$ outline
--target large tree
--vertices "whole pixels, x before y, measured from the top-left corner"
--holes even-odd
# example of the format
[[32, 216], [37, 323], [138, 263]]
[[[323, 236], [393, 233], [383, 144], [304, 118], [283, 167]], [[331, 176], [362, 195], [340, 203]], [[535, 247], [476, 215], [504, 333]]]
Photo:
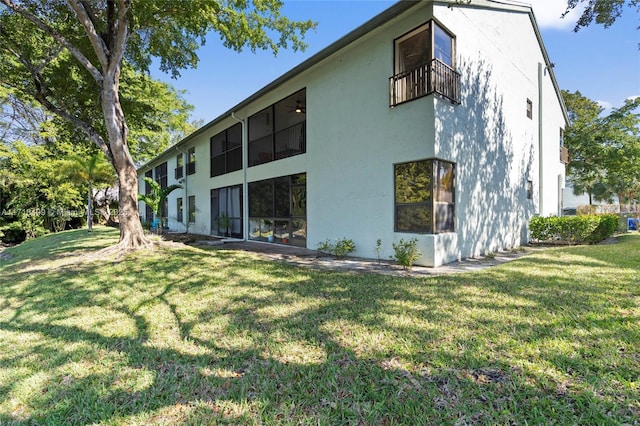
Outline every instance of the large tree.
[[586, 27], [595, 22], [602, 25], [607, 28], [613, 24], [621, 15], [624, 9], [625, 4], [632, 9], [635, 8], [636, 12], [640, 12], [640, 0], [567, 0], [567, 8], [563, 16], [566, 16], [569, 12], [577, 7], [585, 7], [574, 28], [575, 33], [585, 26]]
[[564, 144], [571, 154], [567, 172], [576, 194], [587, 193], [591, 204], [594, 199], [603, 201], [610, 200], [613, 193], [622, 202], [637, 198], [637, 188], [640, 182], [640, 116], [637, 111], [640, 106], [640, 98], [628, 99], [622, 107], [613, 109], [609, 114], [603, 114], [604, 110], [598, 103], [587, 98], [578, 91], [574, 92], [562, 91], [563, 96], [568, 112], [570, 123], [564, 134]]
[[[283, 2], [276, 0], [234, 1], [230, 0], [0, 0], [0, 47], [0, 76], [3, 86], [7, 78], [15, 89], [20, 87], [19, 96], [32, 96], [46, 109], [72, 123], [105, 154], [116, 170], [120, 189], [120, 240], [117, 249], [130, 249], [148, 245], [138, 216], [137, 195], [137, 171], [128, 146], [129, 132], [120, 91], [121, 79], [128, 68], [147, 72], [153, 57], [159, 58], [160, 69], [178, 77], [181, 68], [196, 66], [198, 59], [196, 51], [211, 31], [219, 33], [224, 45], [239, 51], [243, 48], [277, 50], [290, 44], [296, 49], [303, 47], [301, 39], [313, 23], [291, 21], [279, 13]], [[84, 111], [98, 108], [103, 120], [99, 123], [84, 118]], [[275, 41], [270, 36], [274, 34], [280, 35]], [[83, 95], [92, 93], [93, 99]]]

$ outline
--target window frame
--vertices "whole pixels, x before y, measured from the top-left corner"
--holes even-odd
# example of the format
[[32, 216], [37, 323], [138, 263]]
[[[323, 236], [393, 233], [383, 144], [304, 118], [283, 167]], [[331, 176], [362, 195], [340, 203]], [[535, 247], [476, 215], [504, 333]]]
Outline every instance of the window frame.
[[[456, 232], [456, 190], [456, 163], [438, 158], [428, 158], [426, 159], [404, 162], [394, 164], [393, 176], [394, 194], [394, 232], [410, 233], [431, 235]], [[405, 165], [418, 163], [424, 163], [430, 174], [429, 179], [429, 190], [427, 198], [421, 201], [403, 202], [398, 202], [398, 181], [399, 167]], [[399, 211], [408, 207], [422, 207], [428, 209], [429, 222], [417, 227], [409, 227], [405, 228], [399, 226]], [[452, 179], [450, 192], [452, 201], [450, 202], [444, 201], [439, 198], [441, 184], [436, 177], [436, 169], [439, 163], [443, 163], [451, 167]], [[442, 228], [438, 219], [438, 213], [443, 205], [446, 205], [447, 209], [451, 206], [451, 213], [446, 215], [446, 219], [451, 221], [451, 227]]]
[[177, 211], [176, 218], [177, 222], [182, 223], [183, 223], [184, 219], [184, 212], [183, 197], [178, 197], [176, 200], [176, 213]]
[[[239, 233], [233, 231], [234, 227], [230, 226], [230, 237], [239, 238], [243, 238], [244, 228], [244, 209], [242, 185], [233, 185], [224, 187], [214, 188], [210, 190], [211, 216], [211, 235], [225, 236], [219, 228], [218, 221], [222, 213], [226, 214], [230, 222], [234, 222], [239, 223]], [[238, 202], [239, 204], [239, 216], [233, 216], [229, 215], [229, 207], [232, 203], [229, 202], [232, 196], [232, 191], [236, 191], [239, 196]], [[223, 212], [220, 211], [220, 202], [222, 193], [224, 193], [227, 209]], [[214, 194], [216, 194], [215, 200], [217, 200], [218, 204], [215, 208], [216, 213], [214, 216], [214, 207], [213, 202], [214, 198]], [[215, 229], [218, 233], [213, 233]]]
[[175, 176], [175, 180], [180, 179], [184, 177], [184, 160], [183, 155], [184, 154], [180, 153], [176, 156], [176, 161]]
[[[247, 142], [248, 154], [247, 152], [248, 163], [247, 167], [251, 167], [306, 153], [307, 131], [306, 124], [307, 120], [306, 113], [306, 87], [303, 88], [283, 98], [252, 115], [248, 117], [247, 124], [248, 129]], [[278, 109], [282, 104], [291, 101], [303, 103], [304, 110], [300, 112], [291, 111], [296, 115], [300, 114], [303, 119], [285, 127], [280, 127], [278, 119]], [[269, 131], [254, 138], [252, 134], [253, 121], [259, 119], [262, 114], [268, 114], [268, 123]], [[302, 132], [296, 140], [295, 136], [292, 141], [293, 145], [290, 148], [286, 139], [285, 146], [281, 147], [279, 136], [285, 135], [285, 132], [290, 131], [295, 132], [297, 127]], [[293, 108], [298, 107], [295, 104]]]
[[197, 222], [196, 221], [196, 204], [195, 195], [189, 195], [188, 198], [187, 202], [188, 206], [188, 222], [189, 224]]
[[[437, 94], [455, 104], [460, 104], [460, 75], [456, 70], [456, 47], [457, 43], [455, 34], [435, 19], [431, 19], [426, 22], [406, 32], [393, 40], [393, 73], [389, 80], [390, 86], [390, 99], [389, 106], [392, 107], [430, 95]], [[423, 32], [427, 32], [427, 38], [429, 45], [424, 47], [427, 59], [425, 63], [410, 69], [401, 69], [400, 53], [401, 53], [400, 45], [409, 39]], [[436, 44], [436, 33], [437, 29], [449, 37], [451, 57], [449, 63], [443, 61], [437, 57]]]
[[[210, 177], [214, 177], [219, 176], [236, 171], [242, 170], [243, 166], [242, 161], [242, 127], [241, 123], [237, 123], [232, 126], [218, 133], [210, 138], [209, 149], [210, 147]], [[230, 147], [229, 136], [232, 132], [236, 132], [239, 130], [240, 134], [240, 144], [235, 146]], [[222, 146], [222, 150], [218, 153], [214, 153], [214, 143], [218, 143], [214, 140], [221, 136], [223, 137]], [[222, 170], [219, 173], [214, 166], [214, 159], [222, 159], [224, 166]], [[233, 153], [237, 156], [238, 151], [240, 154], [240, 160], [239, 164], [230, 164]]]
[[[247, 208], [249, 209], [249, 232], [248, 239], [251, 240], [306, 247], [307, 239], [306, 235], [307, 217], [306, 199], [307, 189], [307, 173], [298, 174], [275, 177], [249, 183]], [[270, 189], [267, 203], [261, 203], [257, 206], [253, 198], [254, 192], [262, 186]], [[284, 199], [278, 199], [278, 194], [282, 195], [282, 191], [278, 191], [277, 186], [284, 183], [286, 187], [286, 202], [283, 203]], [[304, 228], [304, 236], [296, 235], [297, 228]], [[258, 235], [252, 235], [254, 227], [258, 229]], [[296, 198], [302, 198], [300, 194], [304, 194], [304, 201]], [[276, 234], [280, 228], [280, 237]], [[271, 236], [262, 235], [270, 232]], [[268, 204], [265, 209], [264, 204]], [[258, 206], [259, 211], [255, 211]], [[264, 231], [267, 227], [269, 231]]]
[[196, 172], [196, 162], [195, 147], [192, 147], [187, 150], [187, 160], [186, 167], [187, 175], [195, 174]]

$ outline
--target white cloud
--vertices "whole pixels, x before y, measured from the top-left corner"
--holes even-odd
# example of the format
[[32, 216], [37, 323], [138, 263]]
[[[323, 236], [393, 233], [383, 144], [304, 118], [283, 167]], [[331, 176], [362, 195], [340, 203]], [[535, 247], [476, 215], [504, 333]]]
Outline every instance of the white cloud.
[[613, 105], [609, 102], [608, 101], [596, 100], [596, 103], [604, 109], [607, 110], [613, 107]]
[[584, 8], [579, 6], [572, 10], [568, 15], [563, 18], [561, 16], [566, 10], [567, 4], [566, 0], [528, 0], [528, 3], [532, 6], [538, 25], [545, 28], [566, 29], [570, 30], [573, 29]]
[[628, 97], [624, 100], [634, 100], [638, 98], [640, 98], [640, 95], [633, 95]]

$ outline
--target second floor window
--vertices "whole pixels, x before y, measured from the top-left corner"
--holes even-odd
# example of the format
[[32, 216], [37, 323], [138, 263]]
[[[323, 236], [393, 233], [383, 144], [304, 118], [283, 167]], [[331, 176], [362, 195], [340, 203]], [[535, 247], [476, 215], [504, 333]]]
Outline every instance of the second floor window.
[[196, 170], [195, 165], [196, 160], [195, 151], [195, 147], [191, 147], [187, 152], [187, 157], [188, 161], [186, 166], [187, 170], [187, 175], [195, 174]]
[[181, 153], [179, 154], [178, 154], [176, 158], [175, 179], [179, 179], [183, 177], [184, 173], [183, 160], [183, 154]]
[[210, 153], [211, 157], [210, 168], [210, 176], [213, 177], [234, 171], [242, 169], [242, 125], [239, 123], [214, 136], [210, 140]]
[[248, 123], [248, 155], [249, 167], [305, 153], [306, 149], [306, 90], [304, 89], [249, 117]]
[[431, 94], [436, 93], [454, 103], [460, 103], [460, 76], [455, 70], [455, 38], [450, 33], [433, 21], [429, 22], [405, 34], [394, 41], [394, 75], [390, 79], [390, 105], [392, 106]]

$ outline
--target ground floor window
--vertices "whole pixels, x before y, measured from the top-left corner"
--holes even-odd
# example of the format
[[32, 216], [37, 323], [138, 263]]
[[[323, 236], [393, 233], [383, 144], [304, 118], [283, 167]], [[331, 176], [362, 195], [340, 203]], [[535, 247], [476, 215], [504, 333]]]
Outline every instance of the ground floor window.
[[188, 222], [191, 223], [195, 223], [196, 210], [195, 197], [196, 196], [189, 196], [188, 199]]
[[306, 247], [307, 222], [306, 217], [306, 174], [299, 174], [254, 182], [249, 183], [249, 239]]
[[453, 232], [455, 228], [454, 220], [455, 214], [455, 164], [446, 161], [433, 159], [398, 164], [394, 165], [395, 221], [395, 232], [428, 233]]
[[242, 230], [243, 226], [242, 217], [242, 188], [240, 184], [235, 186], [213, 189], [211, 191], [211, 233], [214, 235], [225, 236], [229, 236], [237, 238], [242, 238]]
[[177, 221], [181, 223], [183, 222], [183, 198], [177, 198], [177, 202], [176, 206], [177, 210]]

